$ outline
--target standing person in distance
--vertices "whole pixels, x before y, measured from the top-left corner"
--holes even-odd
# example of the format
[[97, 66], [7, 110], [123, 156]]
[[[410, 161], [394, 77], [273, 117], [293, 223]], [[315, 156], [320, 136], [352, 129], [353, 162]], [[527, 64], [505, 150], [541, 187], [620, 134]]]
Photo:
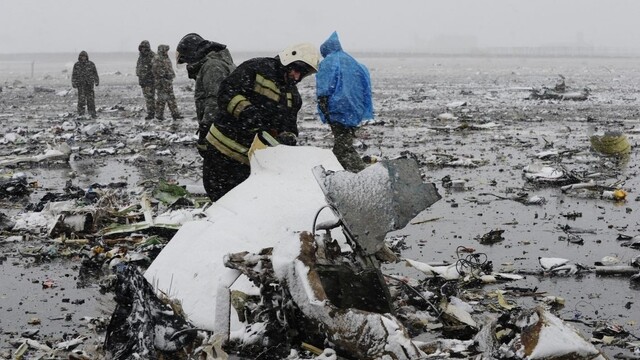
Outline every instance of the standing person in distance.
[[178, 110], [173, 88], [173, 80], [175, 77], [175, 73], [170, 59], [168, 55], [169, 45], [163, 45], [158, 45], [158, 51], [153, 60], [152, 69], [155, 81], [156, 93], [156, 103], [155, 110], [156, 119], [160, 120], [164, 120], [164, 109], [166, 104], [168, 107], [174, 120], [181, 119], [183, 118]]
[[95, 119], [97, 116], [95, 105], [95, 100], [94, 85], [99, 86], [99, 78], [95, 64], [89, 60], [88, 53], [85, 51], [81, 51], [78, 56], [78, 60], [74, 65], [72, 73], [72, 87], [77, 89], [78, 98], [77, 111], [79, 116], [83, 116], [85, 112], [85, 105], [90, 116]]
[[136, 72], [143, 94], [145, 100], [147, 113], [145, 120], [152, 120], [155, 116], [155, 82], [152, 70], [152, 65], [155, 54], [151, 49], [149, 41], [143, 39], [138, 48], [139, 52], [139, 56], [137, 61]]
[[203, 160], [203, 183], [210, 200], [215, 201], [249, 177], [250, 169], [248, 153], [252, 143], [256, 137], [263, 143], [273, 145], [280, 143], [295, 146], [298, 134], [297, 115], [302, 105], [302, 99], [297, 88], [297, 83], [307, 76], [317, 71], [320, 56], [315, 46], [308, 44], [298, 44], [287, 48], [274, 57], [254, 58], [241, 63], [221, 84], [218, 94], [218, 105], [220, 109], [206, 136], [207, 141], [212, 149]]
[[366, 165], [353, 146], [355, 131], [362, 121], [373, 118], [373, 111], [370, 75], [367, 68], [342, 49], [337, 32], [333, 32], [329, 38], [321, 45], [320, 52], [324, 58], [320, 63], [316, 78], [318, 105], [319, 114], [322, 122], [330, 125], [334, 140], [333, 152], [342, 166], [347, 170], [353, 172], [358, 172], [364, 169]]
[[221, 82], [236, 68], [231, 55], [226, 45], [212, 41], [206, 40], [196, 33], [189, 33], [182, 38], [177, 45], [176, 58], [177, 64], [187, 63], [188, 77], [195, 80], [195, 89], [194, 94], [198, 127], [198, 132], [199, 139], [196, 146], [201, 156], [205, 157], [209, 149], [205, 138], [216, 114], [219, 110], [217, 98]]

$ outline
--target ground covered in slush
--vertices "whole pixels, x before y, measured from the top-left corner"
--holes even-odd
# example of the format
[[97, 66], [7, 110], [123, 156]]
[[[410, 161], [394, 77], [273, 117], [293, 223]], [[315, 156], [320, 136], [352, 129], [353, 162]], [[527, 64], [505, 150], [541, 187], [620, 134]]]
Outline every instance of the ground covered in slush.
[[[640, 202], [637, 143], [640, 136], [640, 74], [635, 59], [605, 58], [454, 58], [411, 55], [363, 56], [358, 58], [369, 67], [373, 80], [375, 119], [358, 130], [358, 149], [361, 154], [380, 159], [410, 156], [419, 161], [424, 180], [435, 183], [443, 198], [418, 216], [406, 228], [388, 235], [404, 242], [402, 257], [426, 263], [455, 262], [461, 250], [485, 254], [495, 270], [526, 275], [526, 279], [509, 284], [528, 294], [518, 301], [531, 304], [551, 295], [565, 300], [557, 315], [575, 325], [587, 338], [607, 328], [614, 339], [596, 341], [596, 346], [609, 356], [637, 353], [640, 330], [640, 287], [626, 275], [603, 275], [594, 270], [596, 265], [626, 265], [640, 255]], [[106, 241], [98, 231], [79, 236], [53, 231], [46, 225], [36, 224], [17, 231], [12, 225], [26, 213], [47, 202], [45, 196], [59, 199], [81, 188], [85, 199], [92, 190], [107, 194], [120, 209], [140, 202], [140, 194], [157, 186], [160, 180], [185, 186], [193, 194], [201, 197], [201, 159], [194, 150], [196, 125], [192, 82], [187, 79], [185, 68], [178, 68], [174, 89], [185, 120], [144, 121], [143, 98], [134, 73], [136, 54], [98, 54], [92, 56], [102, 80], [96, 89], [97, 119], [75, 117], [76, 94], [70, 87], [70, 69], [76, 56], [46, 55], [0, 58], [0, 176], [3, 186], [0, 193], [0, 358], [12, 358], [21, 339], [28, 338], [45, 347], [66, 351], [79, 345], [88, 352], [99, 352], [112, 309], [113, 294], [103, 292], [107, 278], [101, 266], [91, 266], [100, 253], [96, 244], [122, 245], [116, 236]], [[305, 79], [299, 87], [305, 103], [299, 116], [299, 144], [330, 148], [332, 140], [328, 127], [321, 124], [316, 114], [313, 79]], [[615, 158], [593, 151], [590, 138], [605, 131], [617, 131], [626, 136], [632, 149]], [[589, 94], [586, 100], [529, 99], [532, 91], [554, 86], [563, 78], [567, 90]], [[547, 167], [598, 185], [582, 189], [564, 189], [562, 180], [523, 175]], [[561, 258], [576, 266], [563, 275], [544, 270], [538, 258]], [[385, 273], [419, 279], [425, 275], [400, 263], [385, 265]], [[66, 146], [72, 152], [68, 160], [33, 160], [35, 156]], [[610, 199], [607, 192], [615, 187], [624, 190], [624, 199]], [[24, 192], [8, 183], [17, 177], [27, 180]], [[623, 341], [615, 341], [616, 333], [632, 334]], [[30, 161], [10, 162], [17, 157], [28, 157]], [[35, 63], [33, 74], [27, 64]]]

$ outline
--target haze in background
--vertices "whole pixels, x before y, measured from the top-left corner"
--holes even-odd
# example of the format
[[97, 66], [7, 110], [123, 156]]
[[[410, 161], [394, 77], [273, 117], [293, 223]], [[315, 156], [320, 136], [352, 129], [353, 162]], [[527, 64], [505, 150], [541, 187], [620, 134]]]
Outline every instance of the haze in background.
[[0, 35], [0, 54], [54, 52], [135, 52], [140, 41], [147, 38], [155, 48], [159, 43], [170, 44], [172, 51], [182, 36], [189, 32], [197, 32], [206, 38], [228, 44], [232, 51], [268, 51], [274, 53], [293, 43], [310, 42], [320, 45], [335, 29], [339, 32], [344, 47], [351, 51], [409, 52], [508, 47], [574, 47], [638, 49], [640, 2], [631, 0], [543, 0], [529, 1], [507, 0], [451, 0], [447, 1], [409, 0], [386, 1], [382, 0], [331, 0], [315, 1], [293, 0], [67, 0], [2, 0], [0, 20], [3, 29]]

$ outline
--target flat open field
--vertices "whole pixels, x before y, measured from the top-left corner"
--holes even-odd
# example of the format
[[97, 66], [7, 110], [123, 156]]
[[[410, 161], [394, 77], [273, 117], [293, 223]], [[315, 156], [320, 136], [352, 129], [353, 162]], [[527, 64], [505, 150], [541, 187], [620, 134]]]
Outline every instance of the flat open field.
[[[607, 256], [625, 264], [640, 254], [639, 250], [618, 239], [620, 235], [640, 236], [640, 182], [637, 145], [640, 134], [640, 71], [635, 58], [476, 58], [405, 55], [372, 56], [360, 55], [358, 59], [369, 67], [373, 81], [375, 121], [359, 129], [360, 153], [388, 159], [409, 153], [419, 160], [425, 180], [436, 183], [442, 199], [415, 218], [409, 226], [388, 236], [407, 236], [404, 257], [424, 262], [456, 261], [456, 247], [465, 246], [486, 254], [496, 270], [527, 273], [527, 279], [509, 284], [564, 298], [565, 306], [556, 313], [565, 320], [572, 320], [585, 336], [591, 338], [595, 319], [603, 325], [617, 325], [640, 337], [640, 293], [633, 289], [628, 276], [598, 276], [592, 271], [569, 276], [542, 275], [538, 257], [561, 258], [590, 267]], [[36, 203], [48, 192], [62, 193], [67, 182], [85, 189], [91, 184], [125, 182], [133, 199], [146, 180], [169, 179], [189, 186], [190, 191], [199, 192], [201, 159], [193, 148], [196, 128], [193, 88], [184, 68], [178, 68], [174, 89], [185, 120], [144, 121], [143, 98], [135, 74], [136, 54], [90, 54], [102, 79], [96, 90], [97, 120], [75, 118], [76, 93], [70, 87], [70, 72], [77, 55], [0, 55], [0, 161], [12, 155], [38, 155], [65, 142], [74, 150], [69, 163], [40, 163], [0, 168], [2, 179], [20, 171], [38, 185], [29, 196], [0, 198], [0, 212], [13, 219], [31, 203]], [[81, 335], [90, 337], [83, 346], [88, 348], [102, 342], [99, 321], [108, 321], [108, 295], [98, 292], [99, 278], [86, 278], [79, 272], [82, 249], [73, 249], [69, 255], [54, 254], [46, 261], [27, 255], [27, 250], [49, 245], [43, 235], [3, 230], [0, 234], [0, 358], [8, 358], [15, 348], [10, 344], [26, 331], [38, 329], [37, 341], [55, 343]], [[580, 174], [599, 174], [599, 184], [619, 184], [627, 193], [625, 201], [606, 200], [590, 192], [562, 192], [559, 186], [525, 181], [522, 168], [534, 164], [562, 167]], [[331, 147], [330, 130], [316, 118], [313, 79], [305, 79], [299, 86], [305, 102], [299, 115], [300, 145]], [[608, 158], [591, 152], [589, 136], [605, 129], [625, 132], [633, 149], [622, 159]], [[586, 101], [528, 100], [529, 88], [553, 87], [562, 74], [570, 91], [589, 88], [589, 97]], [[424, 275], [399, 264], [385, 266], [385, 272], [419, 278]], [[543, 197], [546, 202], [529, 206], [509, 199], [518, 193]], [[491, 245], [480, 244], [478, 238], [494, 230], [503, 230], [503, 240]], [[623, 345], [597, 345], [609, 356], [631, 351]], [[442, 179], [448, 176], [460, 186], [444, 187]], [[581, 236], [583, 243], [568, 242], [570, 235]], [[528, 297], [520, 301], [532, 306], [538, 299]], [[52, 280], [56, 286], [45, 289], [43, 281]], [[237, 63], [250, 56], [243, 53], [235, 58]], [[556, 155], [543, 156], [543, 151], [557, 151]]]

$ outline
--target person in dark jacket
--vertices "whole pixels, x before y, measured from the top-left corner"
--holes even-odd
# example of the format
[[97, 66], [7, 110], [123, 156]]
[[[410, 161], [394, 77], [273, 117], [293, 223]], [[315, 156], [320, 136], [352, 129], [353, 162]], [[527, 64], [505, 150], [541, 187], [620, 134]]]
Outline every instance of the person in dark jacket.
[[145, 100], [147, 113], [146, 120], [152, 120], [155, 116], [155, 85], [154, 76], [152, 70], [152, 65], [155, 54], [151, 49], [149, 41], [143, 39], [138, 48], [139, 52], [139, 56], [137, 61], [136, 72]]
[[156, 103], [155, 110], [156, 119], [160, 120], [164, 120], [164, 109], [166, 104], [168, 107], [174, 120], [180, 119], [184, 118], [179, 113], [173, 89], [173, 80], [175, 77], [175, 73], [170, 59], [168, 55], [169, 45], [159, 45], [157, 55], [154, 57], [152, 65], [152, 70], [154, 77], [156, 92]]
[[78, 97], [77, 111], [79, 116], [83, 116], [85, 112], [85, 105], [89, 114], [92, 118], [96, 118], [97, 116], [95, 105], [95, 100], [94, 85], [99, 86], [99, 78], [95, 64], [90, 60], [86, 51], [81, 51], [78, 56], [78, 60], [74, 65], [72, 73], [72, 87], [77, 89]]
[[215, 201], [246, 179], [250, 175], [249, 150], [255, 138], [268, 145], [284, 144], [295, 145], [298, 133], [297, 115], [303, 103], [296, 84], [306, 76], [316, 72], [320, 56], [316, 48], [310, 44], [299, 44], [286, 49], [273, 58], [253, 58], [242, 63], [221, 83], [217, 100], [220, 109], [207, 133], [206, 138], [212, 149], [203, 160], [204, 187], [211, 200]]
[[227, 46], [213, 41], [206, 40], [196, 33], [191, 33], [184, 36], [179, 42], [176, 49], [176, 60], [178, 64], [186, 63], [188, 77], [195, 80], [195, 90], [194, 94], [198, 127], [199, 139], [197, 143], [197, 148], [201, 156], [205, 157], [208, 150], [207, 142], [205, 138], [216, 114], [219, 110], [217, 98], [221, 82], [236, 68]]
[[352, 172], [358, 172], [364, 169], [366, 165], [353, 146], [353, 142], [355, 138], [355, 130], [360, 124], [364, 120], [373, 118], [371, 83], [368, 69], [343, 50], [336, 31], [321, 45], [320, 51], [324, 59], [320, 62], [319, 69], [316, 75], [316, 89], [319, 114], [322, 122], [330, 125], [334, 140], [333, 152], [338, 160], [345, 169]]

